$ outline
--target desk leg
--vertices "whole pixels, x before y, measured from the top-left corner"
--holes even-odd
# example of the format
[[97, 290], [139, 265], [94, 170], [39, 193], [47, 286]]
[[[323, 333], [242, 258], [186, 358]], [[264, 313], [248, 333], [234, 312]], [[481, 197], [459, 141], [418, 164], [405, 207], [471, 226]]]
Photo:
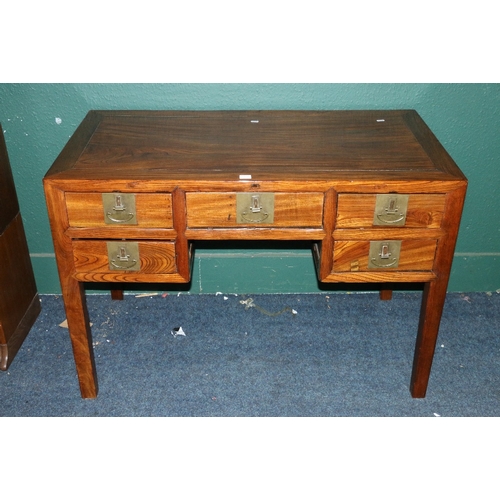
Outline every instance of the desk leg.
[[425, 284], [422, 300], [419, 325], [415, 349], [410, 390], [412, 397], [417, 398], [423, 398], [425, 397], [433, 359], [441, 318], [446, 296], [447, 280], [441, 281], [437, 280]]
[[380, 290], [379, 294], [380, 300], [391, 300], [393, 291], [391, 285], [388, 283], [383, 283]]
[[63, 297], [65, 305], [67, 321], [80, 388], [82, 398], [96, 398], [98, 391], [97, 379], [92, 342], [92, 338], [84, 289], [83, 284], [73, 279], [68, 279], [63, 290]]
[[418, 332], [416, 342], [410, 390], [411, 394], [414, 398], [421, 398], [425, 397], [443, 309], [446, 297], [447, 288], [454, 252], [466, 189], [466, 184], [447, 194], [445, 212], [441, 228], [445, 231], [446, 236], [442, 237], [439, 241], [435, 258], [434, 271], [436, 275], [436, 280], [425, 284], [422, 300]]
[[79, 282], [73, 278], [75, 270], [71, 239], [65, 233], [69, 225], [66, 211], [61, 208], [65, 206], [65, 193], [56, 187], [46, 184], [45, 189], [48, 210], [53, 236], [55, 252], [68, 326], [82, 398], [95, 398], [97, 394], [97, 379], [94, 359], [90, 326], [83, 283]]
[[124, 298], [124, 294], [123, 289], [119, 288], [111, 287], [111, 296], [112, 300], [123, 300]]

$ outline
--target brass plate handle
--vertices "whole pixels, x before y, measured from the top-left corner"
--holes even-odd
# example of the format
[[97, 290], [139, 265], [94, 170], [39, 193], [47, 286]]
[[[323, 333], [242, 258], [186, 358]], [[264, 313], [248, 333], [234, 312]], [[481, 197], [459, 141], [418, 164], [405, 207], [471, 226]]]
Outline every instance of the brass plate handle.
[[106, 224], [137, 224], [135, 204], [135, 195], [128, 193], [103, 193], [102, 195], [104, 214], [104, 220]]
[[368, 268], [398, 268], [402, 241], [392, 240], [390, 241], [371, 241], [370, 244], [369, 255]]
[[274, 193], [236, 193], [236, 201], [237, 223], [262, 223], [269, 224], [274, 222]]
[[393, 194], [380, 194], [376, 196], [376, 200], [374, 214], [373, 225], [381, 225], [404, 226], [406, 221], [406, 217], [409, 195]]
[[139, 247], [137, 242], [116, 241], [107, 242], [107, 246], [109, 267], [110, 270], [140, 270], [140, 262]]

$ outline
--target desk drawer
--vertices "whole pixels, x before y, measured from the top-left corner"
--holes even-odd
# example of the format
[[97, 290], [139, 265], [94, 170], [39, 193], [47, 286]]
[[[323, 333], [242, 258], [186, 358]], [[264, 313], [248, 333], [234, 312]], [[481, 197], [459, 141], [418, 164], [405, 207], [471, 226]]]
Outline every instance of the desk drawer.
[[94, 240], [76, 240], [72, 242], [76, 274], [82, 274], [102, 273], [106, 274], [113, 273], [169, 274], [177, 272], [175, 247], [173, 242], [141, 241], [130, 241], [116, 240], [112, 241]]
[[67, 192], [66, 197], [66, 206], [70, 227], [93, 227], [132, 226], [141, 228], [173, 228], [171, 195], [167, 193], [156, 194], [106, 193], [77, 193]]
[[[322, 228], [323, 208], [323, 193], [260, 193], [186, 193], [187, 211], [187, 224], [189, 228], [224, 227], [256, 226]], [[252, 203], [256, 206], [253, 211]]]
[[437, 241], [429, 239], [419, 239], [417, 240], [405, 240], [401, 241], [391, 240], [359, 241], [338, 241], [334, 242], [333, 272], [382, 271], [432, 271]]
[[439, 228], [443, 217], [445, 202], [445, 194], [380, 195], [370, 194], [339, 194], [338, 202], [336, 228], [365, 228], [381, 226], [389, 227], [426, 228]]

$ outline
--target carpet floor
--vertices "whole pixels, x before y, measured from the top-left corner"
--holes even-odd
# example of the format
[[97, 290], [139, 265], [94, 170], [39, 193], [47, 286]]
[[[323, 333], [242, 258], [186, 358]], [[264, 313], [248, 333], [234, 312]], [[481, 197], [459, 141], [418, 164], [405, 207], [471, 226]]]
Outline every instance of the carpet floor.
[[87, 294], [100, 392], [96, 399], [81, 400], [68, 332], [61, 324], [66, 319], [61, 296], [42, 295], [42, 312], [7, 372], [0, 372], [0, 416], [53, 417], [80, 416], [223, 417], [500, 417], [500, 293], [448, 293], [426, 398], [412, 399], [409, 387], [421, 294], [414, 292], [397, 292], [391, 301], [380, 301], [376, 293], [334, 293], [271, 295], [223, 295], [160, 294], [149, 296], [126, 295], [124, 301], [112, 301], [109, 295]]

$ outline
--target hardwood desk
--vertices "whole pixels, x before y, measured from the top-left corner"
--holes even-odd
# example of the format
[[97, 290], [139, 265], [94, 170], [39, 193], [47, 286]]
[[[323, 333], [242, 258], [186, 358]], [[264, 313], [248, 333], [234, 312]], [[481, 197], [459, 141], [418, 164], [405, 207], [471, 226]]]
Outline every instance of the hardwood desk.
[[390, 282], [425, 282], [410, 390], [413, 397], [425, 397], [467, 185], [467, 179], [414, 110], [395, 111], [213, 111], [201, 112], [146, 111], [90, 111], [43, 179], [59, 273], [82, 397], [92, 398], [97, 396], [97, 381], [83, 282], [103, 282], [115, 287], [125, 283], [188, 283], [191, 278], [193, 247], [198, 240], [297, 240], [310, 241], [319, 281], [334, 283], [383, 283], [382, 298], [390, 298]]

